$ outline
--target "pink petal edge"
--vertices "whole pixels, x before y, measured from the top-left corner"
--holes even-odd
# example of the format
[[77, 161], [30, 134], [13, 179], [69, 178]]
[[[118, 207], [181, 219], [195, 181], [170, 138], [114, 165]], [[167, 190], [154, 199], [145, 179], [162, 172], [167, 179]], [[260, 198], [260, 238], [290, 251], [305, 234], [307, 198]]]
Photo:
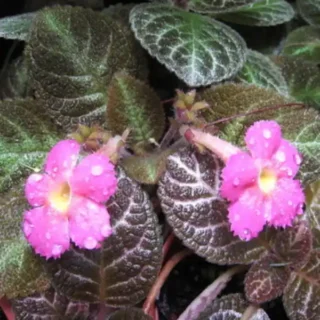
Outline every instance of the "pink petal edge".
[[43, 206], [46, 203], [49, 189], [50, 185], [51, 179], [48, 175], [36, 173], [34, 173], [29, 176], [26, 182], [25, 187], [25, 195], [30, 205], [35, 207], [39, 206]]

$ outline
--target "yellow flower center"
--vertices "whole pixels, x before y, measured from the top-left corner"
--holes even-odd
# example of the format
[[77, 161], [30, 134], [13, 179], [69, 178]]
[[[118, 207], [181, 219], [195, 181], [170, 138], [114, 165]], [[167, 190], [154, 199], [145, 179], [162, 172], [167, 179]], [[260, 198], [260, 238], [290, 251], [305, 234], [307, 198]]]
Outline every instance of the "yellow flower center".
[[58, 211], [62, 213], [66, 213], [68, 210], [70, 202], [71, 192], [69, 184], [66, 182], [62, 182], [64, 183], [61, 183], [52, 190], [49, 194], [49, 201], [51, 206]]
[[274, 171], [267, 169], [263, 169], [260, 174], [259, 178], [258, 183], [260, 189], [263, 193], [268, 194], [274, 190], [276, 186], [277, 181], [277, 177]]

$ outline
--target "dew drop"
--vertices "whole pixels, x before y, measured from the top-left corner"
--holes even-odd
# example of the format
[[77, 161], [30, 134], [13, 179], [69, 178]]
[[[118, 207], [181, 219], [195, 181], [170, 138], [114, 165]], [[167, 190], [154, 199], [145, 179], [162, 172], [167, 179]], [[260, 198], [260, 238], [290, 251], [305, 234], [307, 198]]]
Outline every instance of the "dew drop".
[[241, 239], [245, 241], [249, 241], [251, 237], [251, 233], [250, 230], [246, 229], [243, 230], [243, 236], [242, 234]]
[[282, 151], [278, 151], [276, 154], [276, 159], [280, 162], [285, 162], [286, 158], [286, 156], [284, 152]]
[[54, 245], [52, 249], [52, 252], [51, 252], [53, 256], [55, 256], [60, 255], [63, 249], [62, 245]]
[[239, 186], [240, 182], [239, 178], [234, 178], [233, 183], [234, 186]]
[[95, 165], [97, 166], [93, 166], [91, 170], [91, 174], [95, 176], [100, 176], [103, 172], [103, 167], [99, 165]]
[[43, 178], [44, 177], [40, 174], [34, 174], [33, 176], [33, 180], [36, 182], [38, 182], [42, 180]]
[[295, 156], [295, 161], [297, 165], [300, 165], [302, 161], [301, 157], [297, 154]]
[[105, 225], [101, 228], [101, 235], [105, 237], [109, 237], [107, 236], [111, 235], [112, 231], [111, 227], [107, 224]]
[[287, 173], [289, 177], [293, 176], [293, 173], [291, 169], [289, 167], [287, 170]]
[[53, 169], [53, 173], [54, 171], [56, 173], [58, 170], [57, 166], [56, 168], [55, 166]]
[[34, 226], [28, 222], [25, 222], [23, 227], [24, 233], [26, 237], [29, 237], [32, 232], [32, 230]]
[[292, 206], [293, 204], [293, 202], [289, 200], [288, 203], [289, 206]]
[[266, 129], [264, 130], [263, 131], [263, 137], [266, 139], [270, 139], [272, 135], [271, 131]]
[[92, 237], [88, 237], [85, 241], [84, 243], [84, 247], [87, 249], [91, 249], [95, 248], [98, 242]]
[[46, 232], [45, 236], [47, 240], [50, 240], [51, 238], [51, 233], [50, 232]]

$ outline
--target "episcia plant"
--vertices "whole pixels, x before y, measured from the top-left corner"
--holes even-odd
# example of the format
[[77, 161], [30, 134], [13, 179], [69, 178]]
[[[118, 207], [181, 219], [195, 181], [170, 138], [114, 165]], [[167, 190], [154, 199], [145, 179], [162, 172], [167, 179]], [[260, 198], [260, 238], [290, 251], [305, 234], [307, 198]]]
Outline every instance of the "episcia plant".
[[108, 7], [102, 0], [25, 0], [21, 14], [0, 18], [0, 36], [7, 51], [0, 75], [0, 295], [1, 319], [15, 320], [158, 320], [257, 319], [320, 320], [320, 116], [320, 4], [319, 0], [216, 0], [156, 1], [141, 3], [117, 3]]

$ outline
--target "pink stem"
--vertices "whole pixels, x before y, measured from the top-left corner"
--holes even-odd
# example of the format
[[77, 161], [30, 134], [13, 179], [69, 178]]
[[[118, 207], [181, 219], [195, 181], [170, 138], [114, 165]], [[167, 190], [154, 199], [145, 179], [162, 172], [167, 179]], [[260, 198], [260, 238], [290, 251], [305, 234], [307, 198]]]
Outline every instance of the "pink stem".
[[6, 297], [2, 297], [0, 300], [0, 306], [2, 310], [5, 314], [7, 318], [7, 320], [15, 320], [15, 315], [12, 309], [11, 303], [9, 301]]

